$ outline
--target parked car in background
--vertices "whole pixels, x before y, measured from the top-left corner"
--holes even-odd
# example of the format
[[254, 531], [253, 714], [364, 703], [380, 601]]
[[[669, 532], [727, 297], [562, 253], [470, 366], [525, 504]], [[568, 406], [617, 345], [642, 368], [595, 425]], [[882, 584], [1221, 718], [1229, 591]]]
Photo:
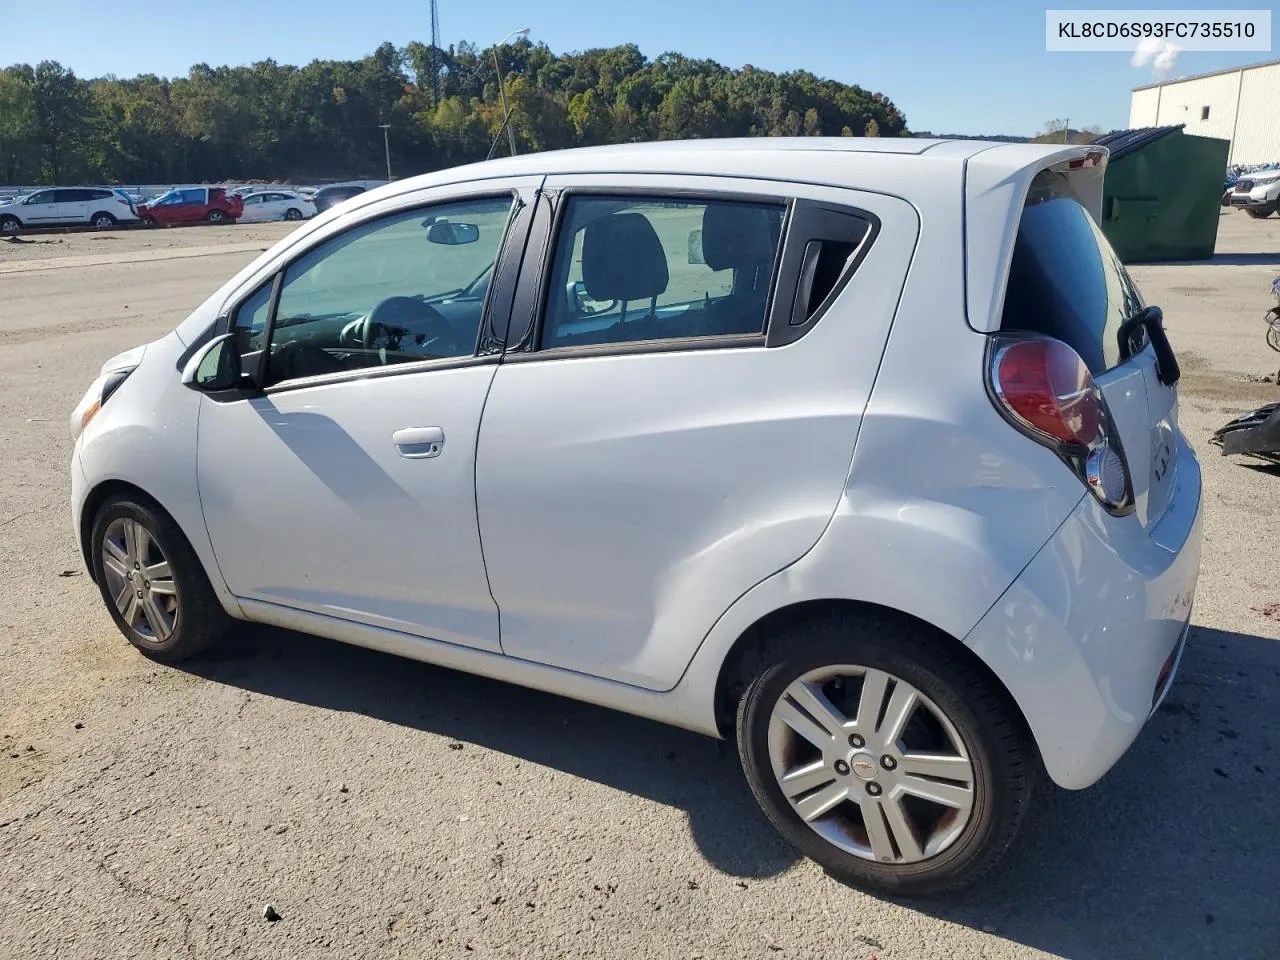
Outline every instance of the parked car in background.
[[137, 214], [143, 223], [167, 224], [205, 222], [216, 224], [236, 221], [243, 210], [243, 201], [237, 196], [229, 195], [224, 188], [216, 187], [171, 189], [153, 200], [138, 206]]
[[0, 204], [0, 234], [16, 234], [24, 229], [54, 226], [89, 225], [102, 229], [108, 229], [122, 223], [129, 223], [138, 219], [135, 209], [126, 194], [114, 188], [96, 187], [60, 187], [40, 190]]
[[241, 213], [237, 219], [241, 222], [257, 222], [283, 220], [298, 221], [312, 217], [316, 212], [316, 205], [312, 200], [295, 192], [288, 191], [266, 190], [246, 194], [241, 197], [243, 208]]
[[1099, 227], [1107, 152], [1097, 147], [918, 140], [756, 139], [632, 145], [535, 154], [408, 179], [376, 191], [358, 207], [297, 229], [240, 272], [167, 336], [109, 360], [70, 417], [73, 532], [107, 609], [126, 639], [151, 658], [181, 661], [231, 630], [232, 617], [273, 624], [577, 697], [736, 742], [750, 788], [770, 820], [792, 844], [841, 879], [893, 895], [939, 894], [984, 876], [1010, 846], [1043, 771], [1062, 788], [1089, 787], [1121, 757], [1168, 692], [1187, 638], [1201, 552], [1201, 466], [1178, 424], [1178, 367], [1156, 307], [1147, 305]]
[[353, 184], [325, 186], [317, 191], [314, 197], [316, 212], [322, 212], [344, 201], [365, 191], [364, 187]]
[[1242, 208], [1254, 218], [1267, 218], [1280, 207], [1280, 169], [1271, 169], [1242, 174], [1236, 179], [1224, 201], [1229, 201], [1229, 206]]

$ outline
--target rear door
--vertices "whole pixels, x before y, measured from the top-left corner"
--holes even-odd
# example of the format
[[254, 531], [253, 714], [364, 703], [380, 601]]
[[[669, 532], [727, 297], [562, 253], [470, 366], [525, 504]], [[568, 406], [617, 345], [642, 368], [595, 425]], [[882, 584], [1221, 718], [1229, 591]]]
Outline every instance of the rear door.
[[86, 221], [88, 214], [87, 208], [90, 191], [82, 189], [59, 189], [54, 191], [53, 213], [50, 222], [60, 224], [78, 224]]
[[715, 177], [586, 175], [548, 178], [521, 274], [507, 350], [487, 400], [477, 453], [477, 504], [491, 590], [499, 608], [503, 653], [657, 690], [673, 687], [714, 621], [747, 589], [800, 558], [820, 538], [844, 489], [856, 435], [916, 238], [917, 216], [904, 200], [852, 191]]
[[1073, 191], [1066, 175], [1046, 171], [1035, 178], [1022, 213], [1006, 294], [1002, 328], [1037, 332], [1066, 342], [1080, 354], [1104, 394], [1123, 447], [1131, 476], [1137, 517], [1144, 526], [1153, 526], [1165, 512], [1175, 485], [1179, 441], [1176, 387], [1161, 382], [1153, 346], [1140, 335], [1131, 356], [1124, 356], [1118, 335], [1122, 324], [1146, 307], [1140, 293], [1106, 238]]
[[204, 219], [207, 212], [207, 190], [203, 188], [182, 189], [179, 205], [175, 209], [175, 219], [181, 222], [192, 222]]

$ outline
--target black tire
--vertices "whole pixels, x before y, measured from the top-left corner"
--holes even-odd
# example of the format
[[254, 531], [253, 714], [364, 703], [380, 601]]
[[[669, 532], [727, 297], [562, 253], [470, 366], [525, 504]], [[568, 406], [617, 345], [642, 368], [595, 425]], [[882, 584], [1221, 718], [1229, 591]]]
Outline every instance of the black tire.
[[[759, 671], [740, 699], [737, 717], [737, 741], [742, 764], [753, 794], [772, 823], [791, 844], [841, 882], [877, 893], [907, 897], [937, 897], [978, 881], [993, 869], [1011, 845], [1028, 808], [1039, 762], [1022, 718], [1006, 694], [964, 648], [909, 619], [886, 612], [844, 613], [804, 621], [787, 629], [768, 642], [757, 664]], [[914, 863], [882, 863], [845, 851], [827, 840], [801, 818], [781, 790], [769, 759], [768, 732], [773, 708], [789, 684], [807, 672], [840, 663], [881, 670], [908, 683], [933, 701], [958, 732], [973, 767], [973, 799], [971, 817], [956, 839], [938, 854]]]
[[111, 214], [104, 211], [101, 211], [93, 214], [90, 218], [90, 225], [98, 229], [111, 229], [117, 225], [117, 218]]
[[285, 213], [284, 218], [287, 221], [299, 221], [303, 219], [301, 211], [295, 208], [288, 208]]
[[222, 224], [229, 219], [223, 211], [215, 208], [208, 211], [206, 215], [206, 220], [211, 224]]
[[22, 230], [22, 225], [19, 219], [10, 215], [0, 216], [0, 235], [9, 236], [13, 236], [19, 234]]
[[157, 222], [154, 217], [143, 215], [140, 219], [141, 224], [145, 227], [150, 227], [155, 226]]
[[[90, 542], [93, 572], [105, 604], [117, 626], [127, 639], [147, 657], [161, 662], [177, 662], [194, 656], [226, 632], [231, 621], [217, 598], [201, 563], [187, 539], [175, 522], [153, 501], [140, 495], [111, 497], [100, 508], [94, 520]], [[108, 586], [104, 541], [113, 522], [121, 519], [135, 521], [145, 529], [169, 565], [177, 600], [171, 633], [161, 641], [126, 623]]]
[[1264, 206], [1252, 207], [1246, 208], [1247, 213], [1252, 217], [1256, 219], [1263, 219], [1271, 216], [1277, 210], [1277, 204], [1272, 203]]

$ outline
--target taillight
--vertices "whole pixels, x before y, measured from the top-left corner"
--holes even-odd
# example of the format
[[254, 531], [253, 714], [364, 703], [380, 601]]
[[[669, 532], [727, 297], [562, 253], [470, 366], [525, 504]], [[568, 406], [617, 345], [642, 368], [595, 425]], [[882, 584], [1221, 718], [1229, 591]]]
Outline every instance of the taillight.
[[1096, 498], [1111, 512], [1124, 513], [1132, 504], [1131, 483], [1122, 448], [1111, 424], [1106, 402], [1081, 357], [1066, 342], [1044, 337], [995, 337], [990, 351], [987, 374], [997, 408], [1018, 430], [1053, 450], [1076, 474]]

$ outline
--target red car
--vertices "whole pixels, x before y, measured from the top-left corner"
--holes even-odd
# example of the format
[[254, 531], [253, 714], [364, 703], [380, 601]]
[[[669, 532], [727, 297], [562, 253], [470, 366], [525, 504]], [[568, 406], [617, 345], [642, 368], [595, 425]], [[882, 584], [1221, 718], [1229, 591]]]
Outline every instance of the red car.
[[222, 187], [173, 189], [149, 202], [139, 205], [137, 211], [139, 219], [145, 224], [159, 223], [163, 224], [205, 222], [216, 224], [234, 222], [243, 212], [243, 202], [239, 196], [229, 196]]

